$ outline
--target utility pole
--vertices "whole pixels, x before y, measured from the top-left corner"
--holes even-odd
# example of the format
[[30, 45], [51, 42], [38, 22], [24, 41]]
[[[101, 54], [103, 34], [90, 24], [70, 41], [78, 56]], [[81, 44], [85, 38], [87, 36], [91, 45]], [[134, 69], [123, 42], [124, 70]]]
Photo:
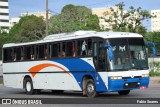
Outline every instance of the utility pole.
[[48, 36], [48, 0], [46, 0], [46, 36]]

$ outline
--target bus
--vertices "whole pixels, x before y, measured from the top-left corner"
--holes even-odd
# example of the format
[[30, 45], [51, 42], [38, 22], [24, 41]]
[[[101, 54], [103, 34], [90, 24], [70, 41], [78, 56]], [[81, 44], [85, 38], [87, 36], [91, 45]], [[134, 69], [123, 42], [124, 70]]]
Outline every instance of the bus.
[[23, 88], [27, 94], [36, 94], [45, 89], [50, 90], [54, 93], [62, 93], [65, 91], [81, 91], [83, 95], [87, 96], [92, 98], [96, 96], [100, 93], [109, 92], [118, 92], [119, 95], [128, 95], [131, 90], [138, 89], [142, 90], [148, 88], [149, 82], [149, 73], [148, 60], [146, 52], [146, 47], [142, 35], [134, 33], [120, 32], [112, 32], [80, 31], [74, 31], [76, 32], [56, 34], [50, 35], [38, 41], [25, 43], [11, 43], [3, 45], [3, 72], [4, 86], [8, 87], [17, 88]]

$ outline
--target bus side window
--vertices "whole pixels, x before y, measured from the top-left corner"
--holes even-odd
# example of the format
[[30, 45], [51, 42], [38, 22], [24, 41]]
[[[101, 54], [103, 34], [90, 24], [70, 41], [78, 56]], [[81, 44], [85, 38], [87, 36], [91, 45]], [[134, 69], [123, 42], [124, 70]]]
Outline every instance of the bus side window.
[[19, 60], [23, 61], [24, 59], [24, 48], [22, 47], [20, 47], [21, 53], [21, 59]]
[[44, 59], [44, 45], [39, 45], [39, 50], [38, 54], [39, 52], [39, 57], [40, 59]]
[[16, 50], [16, 57], [17, 61], [20, 61], [21, 59], [21, 47], [17, 47]]
[[24, 51], [25, 55], [25, 59], [27, 60], [31, 60], [31, 46], [26, 46], [25, 49], [25, 53]]
[[12, 61], [16, 61], [16, 48], [12, 48]]
[[72, 56], [72, 52], [73, 51], [72, 47], [73, 49], [72, 42], [67, 42], [66, 45], [66, 56], [68, 57]]
[[72, 57], [75, 57], [76, 55], [76, 42], [74, 40], [72, 43]]
[[64, 42], [63, 41], [62, 46], [60, 56], [62, 57], [66, 57], [66, 43]]
[[8, 61], [12, 61], [12, 49], [10, 48], [6, 49], [4, 49], [3, 55], [4, 59], [3, 57], [4, 62]]
[[98, 58], [98, 62], [99, 70], [101, 71], [105, 71], [106, 70], [105, 67], [106, 69], [105, 60], [106, 55], [105, 57], [105, 51], [103, 50], [105, 50], [103, 46], [103, 42], [100, 41], [99, 43], [98, 50], [98, 55], [99, 53]]
[[92, 54], [92, 39], [88, 39], [88, 56], [91, 56]]
[[47, 59], [48, 57], [48, 48], [46, 43], [44, 46], [44, 58]]
[[97, 69], [98, 65], [98, 48], [97, 50], [98, 46], [98, 43], [96, 42], [94, 42], [93, 47], [93, 58], [96, 69]]
[[51, 51], [51, 56], [52, 58], [57, 57], [58, 57], [58, 44], [52, 44], [51, 47], [52, 53]]
[[81, 42], [81, 55], [83, 56], [87, 55], [87, 44], [86, 40], [82, 41]]
[[31, 46], [31, 60], [35, 60], [35, 47], [33, 46]]

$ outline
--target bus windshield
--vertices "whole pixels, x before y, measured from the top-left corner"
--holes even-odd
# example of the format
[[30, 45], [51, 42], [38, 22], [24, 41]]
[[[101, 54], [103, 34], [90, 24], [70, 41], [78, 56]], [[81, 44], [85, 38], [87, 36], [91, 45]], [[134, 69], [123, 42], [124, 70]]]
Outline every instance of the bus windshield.
[[148, 61], [146, 53], [145, 45], [143, 39], [144, 38], [115, 38], [117, 39], [113, 38], [115, 39], [110, 39], [106, 40], [107, 44], [111, 45], [112, 47], [112, 49], [114, 56], [113, 60], [110, 61], [108, 57], [109, 66], [109, 70], [114, 71], [123, 71], [135, 69], [139, 69], [143, 70], [144, 69], [148, 69]]

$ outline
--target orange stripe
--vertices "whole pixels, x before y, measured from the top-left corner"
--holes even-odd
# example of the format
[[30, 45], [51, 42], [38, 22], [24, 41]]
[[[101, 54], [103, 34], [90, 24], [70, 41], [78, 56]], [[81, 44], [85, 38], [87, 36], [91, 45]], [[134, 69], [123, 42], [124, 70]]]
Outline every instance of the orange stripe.
[[[37, 73], [41, 70], [47, 67], [52, 67], [52, 66], [60, 69], [65, 72], [69, 75], [71, 76], [65, 69], [57, 65], [53, 64], [45, 63], [47, 64], [40, 64], [33, 67], [29, 69], [29, 72], [32, 74], [33, 78], [36, 74]], [[33, 72], [34, 72], [34, 73], [33, 74]]]

